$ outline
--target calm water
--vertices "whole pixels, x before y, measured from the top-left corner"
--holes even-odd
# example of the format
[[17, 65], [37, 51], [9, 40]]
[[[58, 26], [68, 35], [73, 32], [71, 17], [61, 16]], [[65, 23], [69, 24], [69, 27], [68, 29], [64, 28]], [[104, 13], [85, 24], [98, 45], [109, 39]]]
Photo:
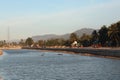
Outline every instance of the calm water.
[[31, 50], [5, 50], [3, 56], [0, 56], [0, 80], [120, 80], [120, 60], [115, 59], [111, 59], [94, 57], [84, 56], [68, 54], [61, 53], [55, 52], [46, 52]]

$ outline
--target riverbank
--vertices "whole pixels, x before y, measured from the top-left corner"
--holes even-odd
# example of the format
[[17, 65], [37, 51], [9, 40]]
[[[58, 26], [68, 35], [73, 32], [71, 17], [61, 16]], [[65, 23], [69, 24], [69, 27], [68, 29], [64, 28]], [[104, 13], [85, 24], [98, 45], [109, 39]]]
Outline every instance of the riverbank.
[[0, 47], [0, 50], [9, 49], [21, 49], [21, 47], [19, 46], [15, 47]]
[[1, 49], [0, 51], [0, 55], [4, 54], [3, 53]]
[[79, 54], [79, 53], [84, 55], [88, 54], [86, 55], [96, 55], [110, 57], [116, 57], [120, 58], [120, 48], [21, 48], [24, 49], [30, 49], [43, 50], [56, 51], [61, 51], [74, 52], [74, 53]]
[[2, 49], [3, 50], [12, 50], [17, 49], [21, 49], [21, 47], [19, 46], [17, 47], [0, 47], [0, 55], [4, 54], [3, 53]]

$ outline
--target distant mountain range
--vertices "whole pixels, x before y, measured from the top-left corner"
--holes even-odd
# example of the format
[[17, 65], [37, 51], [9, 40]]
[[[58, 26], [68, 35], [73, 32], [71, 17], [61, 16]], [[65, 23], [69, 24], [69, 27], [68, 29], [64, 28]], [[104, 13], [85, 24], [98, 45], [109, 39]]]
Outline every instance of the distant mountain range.
[[[32, 38], [34, 41], [43, 40], [53, 39], [58, 38], [69, 39], [71, 33], [68, 33], [63, 35], [58, 35], [52, 34], [42, 35], [32, 36]], [[83, 33], [87, 34], [91, 34], [92, 33], [94, 29], [88, 28], [84, 28], [73, 32], [72, 33], [76, 33], [80, 38], [83, 34]]]

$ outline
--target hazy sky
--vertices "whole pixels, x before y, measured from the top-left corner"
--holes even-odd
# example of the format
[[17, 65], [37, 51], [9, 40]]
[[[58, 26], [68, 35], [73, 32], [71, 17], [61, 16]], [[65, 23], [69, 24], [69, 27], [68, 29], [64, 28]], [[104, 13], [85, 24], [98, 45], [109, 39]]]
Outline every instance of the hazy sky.
[[7, 39], [7, 32], [8, 26], [10, 29], [10, 39], [18, 39], [30, 37], [34, 35], [53, 34], [60, 34], [69, 33], [82, 28], [93, 28], [98, 29], [103, 25], [108, 25], [108, 26], [112, 23], [116, 22], [120, 20], [120, 0], [0, 0], [0, 40]]

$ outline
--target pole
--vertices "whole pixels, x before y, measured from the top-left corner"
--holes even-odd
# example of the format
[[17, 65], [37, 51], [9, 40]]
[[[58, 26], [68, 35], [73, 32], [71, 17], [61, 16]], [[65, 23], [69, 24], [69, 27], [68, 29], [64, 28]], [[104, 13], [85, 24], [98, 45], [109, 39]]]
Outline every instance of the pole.
[[8, 32], [7, 36], [8, 42], [8, 48], [10, 45], [9, 41], [10, 39], [10, 30], [8, 26]]

